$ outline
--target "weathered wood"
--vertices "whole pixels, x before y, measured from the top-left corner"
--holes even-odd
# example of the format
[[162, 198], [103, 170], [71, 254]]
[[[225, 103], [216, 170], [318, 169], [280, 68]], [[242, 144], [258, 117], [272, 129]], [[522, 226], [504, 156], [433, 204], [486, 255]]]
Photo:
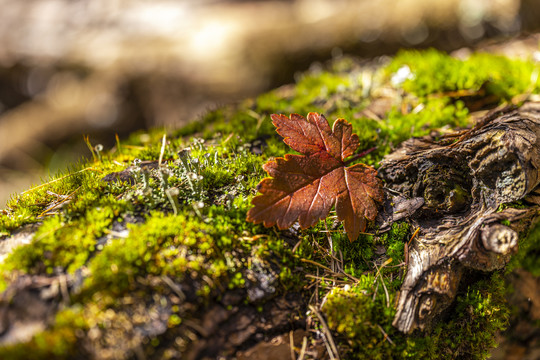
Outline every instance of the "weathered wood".
[[[518, 237], [529, 229], [539, 217], [540, 202], [534, 192], [540, 182], [540, 103], [527, 103], [517, 110], [509, 107], [487, 116], [474, 128], [464, 134], [448, 137], [438, 141], [434, 137], [414, 138], [404, 142], [398, 150], [383, 159], [380, 173], [391, 193], [399, 193], [394, 199], [393, 222], [401, 216], [396, 214], [405, 202], [417, 204], [405, 213], [411, 223], [420, 230], [410, 247], [407, 273], [400, 293], [394, 325], [403, 332], [429, 328], [433, 322], [452, 302], [456, 294], [464, 270], [492, 271], [504, 267], [518, 248]], [[509, 207], [501, 211], [500, 205], [525, 198], [530, 206], [520, 209]]]

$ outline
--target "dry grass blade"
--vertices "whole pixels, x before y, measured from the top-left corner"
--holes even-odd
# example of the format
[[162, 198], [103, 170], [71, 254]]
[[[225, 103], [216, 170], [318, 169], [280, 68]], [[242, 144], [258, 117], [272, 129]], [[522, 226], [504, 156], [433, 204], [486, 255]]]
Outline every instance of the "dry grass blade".
[[323, 330], [324, 337], [329, 346], [327, 346], [328, 351], [331, 359], [340, 359], [338, 350], [333, 339], [333, 337], [322, 315], [314, 306], [310, 305], [309, 304], [309, 309], [316, 315], [320, 322]]
[[388, 308], [390, 305], [390, 303], [389, 294], [385, 284], [384, 279], [380, 278], [380, 280], [379, 278], [380, 272], [385, 265], [387, 265], [392, 262], [392, 258], [390, 258], [385, 261], [380, 268], [378, 267], [376, 263], [374, 263], [375, 266], [377, 270], [377, 274], [375, 278], [375, 282], [379, 279], [384, 289], [387, 305]]
[[158, 163], [158, 167], [161, 166], [165, 149], [166, 141], [166, 134], [164, 134], [162, 140], [162, 145], [161, 147], [159, 159]]
[[341, 270], [340, 271], [339, 273], [334, 271], [328, 267], [312, 260], [306, 259], [300, 259], [301, 262], [312, 264], [325, 270], [333, 277], [338, 277], [345, 276], [351, 280], [357, 283], [360, 281], [360, 280], [349, 274]]
[[290, 350], [291, 360], [296, 360], [296, 357], [294, 347], [294, 335], [292, 329], [289, 333], [289, 338]]
[[27, 193], [32, 192], [36, 190], [56, 182], [83, 172], [88, 171], [93, 171], [102, 172], [101, 170], [95, 169], [91, 167], [89, 167], [78, 171], [61, 177], [48, 182], [35, 187], [25, 191], [20, 194], [23, 195]]
[[389, 258], [382, 264], [380, 268], [376, 266], [378, 265], [375, 262], [374, 264], [377, 270], [376, 277], [375, 275], [375, 279], [376, 281], [380, 274], [380, 272], [386, 265], [390, 264], [393, 260], [392, 258]]
[[303, 259], [300, 259], [301, 262], [308, 263], [317, 266], [326, 270], [331, 273], [335, 273], [331, 269], [326, 266], [311, 260], [302, 258]]
[[[308, 278], [309, 278], [321, 281], [328, 280], [328, 278], [318, 276], [309, 274], [304, 275]], [[337, 279], [333, 279], [334, 282], [344, 284], [350, 284], [350, 281]]]
[[304, 336], [302, 342], [302, 346], [298, 360], [303, 360], [305, 356], [305, 352], [307, 347], [307, 337]]

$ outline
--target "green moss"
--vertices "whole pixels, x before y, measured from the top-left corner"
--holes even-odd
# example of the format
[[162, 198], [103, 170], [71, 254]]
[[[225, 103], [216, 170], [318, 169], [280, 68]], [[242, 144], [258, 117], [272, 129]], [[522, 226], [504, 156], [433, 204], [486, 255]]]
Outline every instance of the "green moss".
[[403, 114], [395, 108], [389, 113], [387, 122], [388, 126], [386, 130], [393, 133], [395, 138], [396, 143], [390, 144], [395, 146], [399, 143], [411, 137], [426, 135], [431, 129], [436, 129], [445, 126], [452, 128], [466, 127], [467, 123], [468, 110], [464, 107], [463, 103], [459, 101], [454, 104], [449, 103], [448, 99], [433, 99], [420, 106], [417, 111], [413, 111], [407, 114]]
[[[341, 356], [350, 359], [388, 359], [392, 358], [413, 359], [486, 359], [489, 355], [489, 350], [496, 345], [496, 333], [506, 328], [509, 312], [504, 299], [505, 290], [504, 281], [500, 273], [495, 273], [490, 277], [471, 286], [456, 299], [456, 308], [451, 310], [453, 315], [438, 324], [432, 332], [426, 335], [422, 334], [404, 335], [391, 326], [395, 310], [392, 306], [388, 306], [383, 292], [375, 286], [376, 282], [373, 277], [362, 277], [360, 283], [352, 287], [336, 288], [330, 292], [323, 308], [329, 327], [336, 332], [344, 344]], [[390, 302], [392, 305], [395, 292], [391, 291]], [[392, 290], [391, 283], [386, 283]]]
[[80, 170], [81, 166], [77, 166], [76, 168], [69, 170], [64, 174], [61, 173], [50, 179], [50, 181], [33, 189], [29, 190], [21, 195], [12, 197], [7, 203], [7, 207], [0, 219], [0, 232], [8, 234], [14, 229], [23, 225], [37, 222], [40, 214], [46, 209], [47, 205], [60, 201], [62, 196], [67, 196], [80, 187], [86, 182], [88, 178], [93, 176], [94, 169]]
[[397, 265], [405, 261], [404, 256], [404, 249], [405, 245], [408, 241], [411, 236], [410, 231], [410, 224], [403, 222], [397, 222], [392, 225], [391, 230], [381, 236], [381, 241], [385, 246], [387, 250], [387, 256], [392, 259], [392, 263], [389, 265]]
[[497, 345], [496, 334], [505, 329], [508, 323], [509, 311], [505, 298], [506, 291], [503, 277], [501, 273], [497, 272], [483, 280], [479, 281], [470, 286], [463, 295], [458, 295], [454, 316], [435, 330], [432, 336], [435, 345], [441, 350], [442, 358], [452, 359], [456, 358], [487, 359], [491, 349]]
[[[167, 323], [172, 332], [186, 319], [196, 316], [198, 311], [213, 299], [218, 298], [228, 289], [243, 288], [248, 280], [246, 275], [252, 261], [266, 262], [269, 257], [282, 259], [284, 265], [291, 266], [294, 262], [290, 250], [273, 236], [268, 235], [258, 240], [243, 240], [243, 237], [253, 236], [258, 227], [245, 222], [245, 208], [228, 210], [218, 206], [213, 206], [203, 212], [203, 220], [195, 215], [181, 214], [177, 215], [165, 214], [159, 211], [151, 212], [144, 223], [130, 226], [130, 234], [127, 238], [115, 240], [91, 260], [88, 266], [92, 275], [86, 281], [81, 292], [75, 300], [85, 305], [84, 318], [95, 326], [105, 326], [103, 322], [118, 321], [130, 326], [137, 326], [136, 321], [128, 319], [129, 307], [146, 303], [145, 299], [149, 293], [161, 299], [170, 299], [171, 288], [163, 285], [163, 278], [178, 285], [182, 294], [190, 299], [191, 306], [186, 306], [181, 302]], [[283, 291], [291, 281], [290, 277], [280, 275], [284, 286], [278, 291]], [[131, 304], [126, 311], [123, 301]], [[141, 279], [156, 279], [148, 282]], [[160, 341], [156, 337], [150, 341]], [[176, 293], [172, 292], [173, 296], [180, 296]]]
[[509, 272], [517, 268], [522, 268], [529, 272], [536, 277], [540, 277], [540, 224], [538, 224], [529, 232], [528, 236], [520, 240], [519, 245], [519, 251], [511, 260], [506, 270]]
[[500, 204], [497, 210], [497, 212], [500, 212], [508, 208], [523, 209], [525, 209], [529, 207], [523, 200], [519, 200], [512, 202], [508, 203], [504, 203]]
[[184, 215], [171, 215], [167, 216], [160, 212], [150, 213], [146, 223], [139, 225], [132, 225], [128, 227], [131, 235], [124, 239], [118, 239], [114, 241], [92, 260], [89, 266], [93, 275], [87, 282], [86, 287], [103, 287], [113, 294], [121, 294], [133, 284], [137, 276], [143, 276], [149, 274], [160, 275], [183, 276], [193, 270], [201, 276], [208, 275], [217, 280], [223, 275], [224, 259], [216, 259], [210, 263], [208, 268], [203, 269], [198, 266], [206, 262], [203, 254], [212, 259], [215, 245], [208, 225], [188, 218]]
[[[373, 296], [376, 281], [373, 276], [362, 276], [360, 284], [352, 287], [338, 288], [333, 289], [329, 294], [323, 309], [329, 327], [345, 339], [345, 354], [341, 353], [341, 357], [352, 359], [386, 359], [393, 358], [393, 345], [384, 338], [384, 332], [392, 332], [391, 320], [395, 312], [394, 306], [386, 306], [384, 292], [380, 288], [373, 301]], [[394, 303], [392, 297], [389, 303]]]
[[19, 247], [14, 250], [2, 265], [2, 270], [6, 271], [13, 270], [18, 270], [28, 273], [37, 274], [42, 273], [51, 274], [56, 271], [67, 270], [70, 274], [82, 266], [95, 249], [96, 239], [104, 234], [105, 229], [109, 227], [114, 219], [128, 207], [124, 203], [118, 202], [111, 194], [98, 199], [93, 199], [92, 206], [88, 205], [89, 196], [79, 201], [87, 206], [87, 211], [76, 216], [73, 211], [84, 206], [75, 201], [64, 214], [46, 218], [34, 236], [32, 243], [26, 246]]
[[494, 95], [501, 99], [510, 99], [514, 96], [529, 92], [538, 92], [540, 84], [539, 79], [533, 77], [534, 72], [539, 69], [532, 61], [514, 60], [501, 56], [483, 53], [475, 53], [465, 60], [460, 60], [435, 50], [426, 51], [402, 51], [395, 57], [387, 69], [387, 74], [395, 74], [400, 68], [407, 66], [410, 70], [410, 75], [402, 84], [404, 90], [420, 97], [425, 97], [431, 94], [464, 90], [479, 91], [483, 86], [485, 90], [485, 96]]
[[[529, 235], [526, 241], [523, 245], [523, 248], [520, 255], [521, 259], [520, 263], [523, 268], [533, 274], [533, 276], [540, 277], [540, 225], [537, 225], [533, 231]], [[520, 260], [518, 256], [517, 261]]]
[[343, 260], [345, 265], [345, 269], [350, 275], [357, 276], [372, 267], [369, 263], [374, 254], [374, 240], [372, 235], [361, 234], [359, 238], [355, 242], [350, 242], [346, 235], [342, 233], [336, 233], [332, 235], [334, 242], [335, 251], [343, 255]]

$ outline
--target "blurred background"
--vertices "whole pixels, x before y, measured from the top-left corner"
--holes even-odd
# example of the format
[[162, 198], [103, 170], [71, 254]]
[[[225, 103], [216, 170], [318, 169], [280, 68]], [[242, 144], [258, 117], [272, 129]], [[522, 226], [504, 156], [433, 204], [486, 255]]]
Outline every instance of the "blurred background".
[[93, 145], [101, 142], [107, 149], [115, 143], [115, 134], [124, 137], [132, 131], [157, 126], [175, 128], [192, 121], [209, 109], [263, 92], [279, 85], [293, 82], [295, 73], [306, 70], [314, 62], [327, 60], [345, 53], [366, 58], [395, 52], [402, 47], [432, 47], [450, 51], [486, 40], [513, 37], [537, 31], [540, 26], [540, 0], [271, 0], [30, 0], [20, 1], [0, 0], [0, 153], [0, 210], [11, 194], [22, 191], [80, 158], [90, 155], [82, 136], [88, 134]]

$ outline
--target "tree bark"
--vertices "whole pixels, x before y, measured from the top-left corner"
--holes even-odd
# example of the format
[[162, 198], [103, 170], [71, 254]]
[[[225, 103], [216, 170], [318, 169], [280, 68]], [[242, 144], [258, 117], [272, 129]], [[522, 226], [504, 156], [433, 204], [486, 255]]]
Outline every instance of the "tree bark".
[[[464, 270], [469, 269], [487, 272], [503, 268], [518, 248], [518, 238], [538, 220], [540, 205], [538, 193], [540, 178], [540, 103], [530, 102], [517, 109], [508, 106], [492, 112], [478, 122], [473, 129], [437, 140], [433, 136], [409, 139], [398, 150], [384, 158], [379, 172], [392, 196], [392, 214], [386, 225], [406, 216], [418, 232], [411, 244], [408, 253], [408, 269], [400, 294], [395, 318], [393, 324], [400, 330], [407, 333], [417, 329], [428, 329], [437, 317], [450, 305], [455, 297]], [[501, 205], [521, 200], [519, 208]]]

